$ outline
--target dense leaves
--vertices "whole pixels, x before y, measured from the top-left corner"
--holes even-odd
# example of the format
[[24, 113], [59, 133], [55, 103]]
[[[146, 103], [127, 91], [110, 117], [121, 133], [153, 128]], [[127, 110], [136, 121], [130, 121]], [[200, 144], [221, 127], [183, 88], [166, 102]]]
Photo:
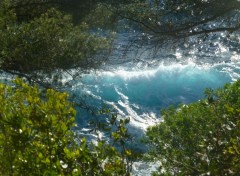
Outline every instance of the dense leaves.
[[[137, 0], [130, 1], [96, 0], [85, 1], [79, 0], [62, 1], [54, 0], [45, 1], [37, 0], [32, 1], [26, 0], [4, 0], [0, 2], [0, 70], [23, 77], [27, 77], [29, 81], [33, 81], [50, 86], [54, 82], [61, 81], [61, 76], [75, 76], [80, 73], [93, 68], [97, 68], [106, 61], [107, 54], [105, 49], [111, 46], [109, 34], [109, 29], [120, 29], [125, 28], [140, 32], [133, 40], [139, 44], [152, 44], [155, 46], [165, 47], [164, 42], [185, 44], [180, 46], [184, 49], [201, 45], [206, 41], [207, 45], [198, 49], [208, 48], [208, 45], [215, 49], [219, 40], [221, 45], [226, 45], [234, 51], [239, 51], [239, 39], [234, 32], [238, 31], [239, 27], [239, 3], [237, 0], [225, 1], [208, 0], [204, 1], [199, 0], [195, 1], [182, 0], [174, 1], [157, 1], [153, 0], [149, 1]], [[68, 71], [73, 68], [78, 70], [73, 73]], [[201, 37], [198, 39], [188, 38], [193, 36]], [[224, 35], [219, 33], [225, 31]], [[217, 38], [214, 34], [218, 34]]]
[[[106, 52], [111, 43], [106, 37], [107, 29], [113, 29], [115, 24], [132, 27], [141, 33], [133, 42], [143, 39], [147, 44], [150, 39], [162, 47], [162, 41], [172, 41], [183, 42], [185, 49], [191, 45], [195, 47], [196, 42], [192, 36], [199, 37], [195, 40], [200, 44], [207, 39], [209, 45], [215, 47], [217, 42], [228, 44], [233, 51], [239, 51], [239, 38], [236, 34], [239, 30], [239, 14], [240, 2], [236, 0], [198, 0], [194, 1], [186, 0], [173, 1], [169, 0], [156, 1], [134, 0], [130, 1], [124, 0], [91, 0], [87, 1], [79, 0], [65, 0], [61, 1], [55, 0], [44, 1], [40, 0], [1, 0], [0, 5], [0, 71], [27, 78], [28, 82], [34, 82], [47, 87], [60, 85], [62, 78], [70, 76], [74, 77], [93, 68], [99, 67], [106, 59]], [[126, 127], [128, 120], [116, 121], [116, 115], [112, 117], [111, 122], [117, 131], [111, 133], [113, 143], [122, 148], [121, 153], [113, 147], [100, 140], [97, 145], [89, 146], [85, 138], [79, 140], [71, 130], [74, 125], [75, 112], [67, 101], [67, 95], [50, 90], [44, 95], [35, 87], [31, 87], [17, 78], [13, 87], [0, 84], [0, 175], [23, 175], [27, 173], [34, 175], [128, 175], [130, 170], [129, 164], [132, 152], [125, 148], [125, 142], [129, 137]], [[207, 99], [185, 106], [181, 106], [176, 110], [172, 108], [163, 111], [164, 120], [161, 124], [149, 129], [147, 134], [153, 149], [150, 153], [150, 158], [159, 159], [162, 163], [158, 173], [174, 175], [237, 175], [240, 171], [239, 121], [240, 89], [240, 81], [230, 85], [226, 85], [224, 89], [214, 91], [206, 90]], [[104, 28], [104, 32], [99, 28]]]
[[[75, 125], [75, 111], [67, 100], [68, 95], [65, 93], [60, 93], [51, 89], [47, 90], [46, 96], [35, 87], [31, 87], [18, 78], [11, 87], [0, 83], [0, 175], [85, 175], [93, 176], [96, 175], [128, 175], [129, 172], [126, 160], [132, 153], [126, 150], [127, 153], [120, 153], [117, 149], [103, 141], [99, 140], [96, 145], [92, 145], [84, 138], [79, 138], [72, 129]], [[116, 140], [120, 140], [122, 133], [115, 133], [121, 135]], [[124, 130], [123, 124], [120, 130]]]
[[181, 105], [178, 109], [170, 108], [163, 111], [163, 122], [156, 126], [149, 128], [147, 132], [149, 143], [152, 148], [149, 154], [152, 159], [160, 160], [161, 164], [159, 171], [154, 175], [234, 175], [238, 175], [240, 172], [240, 119], [240, 80], [232, 84], [227, 84], [224, 88], [214, 91], [207, 88], [206, 93], [207, 99], [203, 99], [198, 102], [187, 105]]
[[[79, 73], [87, 69], [95, 68], [105, 61], [106, 56], [100, 55], [109, 45], [109, 40], [102, 36], [90, 32], [87, 24], [83, 22], [76, 26], [72, 24], [71, 17], [54, 8], [47, 3], [48, 7], [37, 5], [33, 7], [28, 4], [24, 4], [25, 0], [19, 1], [15, 1], [21, 4], [16, 4], [16, 7], [11, 4], [9, 0], [5, 0], [0, 3], [0, 36], [1, 40], [0, 47], [0, 68], [1, 70], [9, 73], [27, 77], [31, 81], [48, 83], [52, 83], [52, 81], [61, 80], [61, 75], [66, 74], [69, 69], [77, 68]], [[29, 6], [35, 11], [39, 13], [37, 14], [33, 13], [25, 18], [19, 20], [19, 8], [26, 11]], [[94, 57], [97, 53], [99, 57]]]

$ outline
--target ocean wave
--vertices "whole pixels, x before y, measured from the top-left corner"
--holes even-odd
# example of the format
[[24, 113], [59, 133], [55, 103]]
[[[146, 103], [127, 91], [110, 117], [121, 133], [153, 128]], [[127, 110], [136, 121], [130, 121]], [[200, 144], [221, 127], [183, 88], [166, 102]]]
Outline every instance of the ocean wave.
[[80, 95], [89, 95], [89, 106], [104, 106], [106, 105], [117, 112], [122, 117], [131, 117], [130, 125], [133, 129], [138, 128], [145, 131], [147, 127], [160, 121], [161, 117], [160, 110], [171, 105], [186, 104], [196, 101], [204, 97], [203, 93], [205, 88], [212, 88], [214, 89], [222, 86], [226, 83], [230, 83], [240, 78], [240, 62], [224, 62], [213, 64], [197, 64], [190, 60], [189, 60], [188, 64], [174, 63], [170, 65], [166, 65], [162, 63], [155, 67], [145, 69], [141, 69], [125, 67], [118, 67], [110, 71], [96, 71], [81, 77], [77, 84], [73, 86], [71, 91], [76, 92]]

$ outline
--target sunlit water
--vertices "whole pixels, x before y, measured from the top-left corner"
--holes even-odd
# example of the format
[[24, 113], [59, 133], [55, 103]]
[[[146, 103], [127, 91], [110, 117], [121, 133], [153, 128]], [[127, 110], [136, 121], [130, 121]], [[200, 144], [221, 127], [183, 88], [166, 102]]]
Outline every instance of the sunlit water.
[[[203, 93], [205, 88], [217, 88], [234, 80], [236, 76], [238, 76], [236, 72], [230, 73], [231, 67], [224, 64], [222, 64], [211, 66], [198, 66], [192, 63], [187, 65], [176, 64], [169, 66], [164, 66], [162, 65], [155, 69], [139, 70], [117, 70], [109, 72], [104, 71], [90, 74], [83, 77], [80, 82], [75, 85], [72, 90], [77, 93], [89, 95], [89, 105], [95, 106], [108, 105], [116, 110], [119, 115], [131, 117], [131, 124], [143, 129], [150, 125], [153, 125], [160, 117], [160, 110], [171, 105], [177, 105], [181, 103], [187, 104], [203, 98]], [[235, 70], [237, 65], [235, 65]]]
[[[103, 131], [99, 136], [88, 133], [92, 128], [87, 124], [94, 119], [100, 120], [106, 116], [96, 116], [91, 113], [95, 112], [105, 106], [117, 113], [119, 118], [130, 118], [130, 123], [127, 127], [134, 139], [133, 144], [134, 150], [145, 151], [146, 149], [140, 142], [141, 137], [143, 137], [147, 128], [161, 122], [161, 109], [182, 104], [188, 104], [204, 98], [204, 92], [205, 88], [210, 88], [215, 89], [221, 87], [226, 83], [231, 83], [240, 78], [240, 57], [236, 51], [231, 51], [227, 48], [223, 46], [219, 42], [215, 42], [212, 47], [204, 46], [201, 50], [193, 45], [193, 50], [188, 50], [189, 44], [172, 52], [161, 50], [160, 54], [153, 55], [149, 55], [149, 51], [137, 53], [134, 49], [132, 53], [126, 55], [122, 54], [123, 46], [128, 44], [129, 33], [123, 35], [116, 41], [117, 45], [116, 51], [113, 52], [113, 56], [105, 68], [111, 67], [111, 69], [106, 69], [90, 72], [90, 74], [82, 75], [80, 79], [73, 80], [70, 84], [72, 87], [67, 89], [68, 92], [74, 94], [77, 102], [79, 98], [84, 104], [85, 109], [80, 106], [76, 107], [78, 111], [76, 119], [78, 124], [78, 133], [85, 136], [93, 142], [96, 142], [97, 137], [109, 140]], [[133, 168], [133, 175], [140, 176], [145, 176], [150, 175], [152, 171], [156, 169], [157, 164], [139, 161], [134, 163]], [[8, 83], [10, 79], [8, 74], [2, 74], [0, 81]], [[70, 81], [66, 76], [66, 82]]]
[[[236, 62], [213, 64], [215, 65], [200, 65], [190, 62], [184, 65], [175, 63], [167, 66], [161, 64], [157, 67], [139, 70], [140, 69], [118, 68], [112, 71], [100, 71], [89, 74], [82, 77], [80, 82], [78, 82], [73, 86], [72, 91], [78, 95], [86, 95], [88, 105], [92, 107], [98, 107], [105, 106], [109, 107], [119, 114], [121, 118], [131, 117], [130, 118], [129, 132], [135, 137], [135, 150], [142, 150], [141, 145], [136, 145], [139, 143], [139, 139], [144, 135], [146, 128], [161, 121], [161, 115], [160, 110], [169, 106], [172, 105], [176, 106], [181, 103], [186, 104], [197, 101], [202, 98], [204, 98], [204, 92], [205, 88], [211, 88], [215, 89], [221, 87], [226, 83], [231, 83], [240, 77], [240, 62], [236, 61]], [[152, 164], [138, 162], [134, 164], [134, 171], [135, 175], [149, 175], [150, 171], [153, 170]], [[85, 110], [81, 110], [77, 118], [80, 127], [84, 129], [82, 132], [87, 131], [87, 124], [89, 121], [89, 115]]]

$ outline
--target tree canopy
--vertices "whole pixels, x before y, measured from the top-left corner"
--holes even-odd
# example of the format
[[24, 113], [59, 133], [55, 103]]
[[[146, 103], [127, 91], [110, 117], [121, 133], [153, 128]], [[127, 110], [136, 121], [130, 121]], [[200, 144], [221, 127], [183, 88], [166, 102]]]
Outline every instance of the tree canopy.
[[[164, 1], [164, 0], [160, 1], [150, 0], [149, 2], [141, 1], [135, 1], [132, 6], [129, 7], [127, 12], [130, 13], [125, 13], [126, 17], [140, 23], [157, 35], [163, 35], [176, 37], [180, 38], [194, 35], [210, 33], [210, 32], [227, 31], [232, 32], [239, 29], [240, 27], [238, 20], [239, 11], [240, 5], [239, 1], [235, 0], [226, 1], [224, 0], [208, 0], [204, 1], [200, 0], [193, 1], [183, 0], [172, 1], [168, 0]], [[214, 25], [211, 23], [215, 22]]]
[[130, 5], [122, 6], [122, 8], [118, 9], [120, 15], [124, 18], [128, 19], [141, 25], [151, 34], [158, 38], [165, 37], [171, 37], [179, 39], [201, 34], [206, 35], [212, 33], [229, 31], [230, 33], [239, 30], [240, 26], [239, 22], [239, 18], [240, 2], [236, 0], [232, 0], [228, 1], [224, 0], [195, 0], [197, 1], [181, 0], [174, 1], [168, 0], [152, 0], [148, 1], [134, 0]]
[[[148, 0], [90, 0], [86, 1], [82, 0], [0, 0], [0, 72], [25, 77], [29, 83], [37, 83], [47, 88], [54, 86], [61, 86], [61, 80], [69, 75], [73, 78], [86, 71], [98, 67], [106, 61], [108, 52], [112, 49], [112, 41], [108, 31], [122, 29], [120, 25], [127, 28], [127, 32], [140, 33], [135, 35], [133, 41], [165, 48], [170, 45], [179, 44], [184, 48], [195, 47], [206, 43], [212, 48], [218, 42], [228, 46], [231, 50], [239, 52], [240, 6], [240, 1], [236, 0]], [[80, 139], [73, 133], [75, 111], [67, 100], [67, 94], [48, 89], [44, 95], [37, 87], [30, 86], [18, 78], [12, 86], [0, 84], [0, 175], [20, 175], [27, 172], [37, 175], [129, 175], [130, 168], [128, 164], [132, 153], [125, 148], [125, 141], [129, 136], [124, 125], [128, 123], [129, 119], [117, 121], [114, 114], [110, 122], [117, 130], [111, 134], [113, 141], [123, 148], [121, 153], [115, 148], [101, 141], [94, 145], [88, 145], [85, 138]], [[227, 85], [222, 89], [215, 91], [210, 90], [206, 91], [207, 98], [198, 102], [186, 106], [181, 106], [177, 109], [171, 108], [163, 112], [163, 122], [149, 129], [147, 133], [149, 142], [152, 150], [149, 154], [151, 159], [157, 159], [163, 163], [156, 174], [204, 175], [237, 175], [240, 171], [239, 121], [240, 89], [240, 81], [231, 85]]]
[[228, 51], [239, 53], [239, 39], [238, 35], [240, 27], [240, 2], [237, 0], [197, 0], [193, 1], [189, 0], [147, 0], [149, 1], [141, 0], [133, 0], [133, 1], [114, 3], [108, 3], [107, 6], [119, 17], [120, 21], [124, 21], [124, 25], [128, 24], [132, 37], [133, 46], [138, 46], [134, 49], [141, 47], [143, 49], [147, 47], [163, 53], [165, 49], [171, 49], [179, 48], [188, 55], [190, 50], [196, 50], [197, 54], [206, 55], [206, 53], [217, 52], [222, 45], [230, 50]]
[[214, 91], [210, 89], [206, 89], [206, 96], [207, 98], [188, 105], [182, 105], [176, 109], [170, 108], [162, 112], [163, 122], [148, 129], [147, 134], [151, 149], [149, 153], [149, 157], [160, 161], [161, 165], [155, 175], [238, 175], [240, 172], [240, 119], [240, 80], [232, 84], [227, 84], [224, 88]]
[[29, 1], [25, 0], [15, 1], [5, 0], [0, 2], [0, 36], [1, 40], [0, 47], [0, 69], [2, 71], [20, 76], [25, 77], [30, 81], [41, 83], [44, 85], [52, 84], [52, 82], [60, 80], [61, 76], [69, 70], [72, 69], [78, 69], [78, 73], [88, 69], [95, 68], [105, 61], [106, 57], [100, 54], [107, 53], [102, 50], [109, 48], [109, 41], [105, 37], [91, 32], [87, 24], [83, 21], [77, 25], [74, 25], [70, 15], [60, 11], [54, 3], [38, 1]]
[[179, 44], [186, 44], [183, 49], [200, 46], [198, 45], [208, 44], [205, 48], [216, 47], [216, 42], [226, 45], [233, 51], [239, 52], [239, 38], [236, 36], [239, 31], [239, 1], [235, 0], [225, 1], [208, 0], [204, 1], [200, 0], [195, 1], [183, 0], [172, 1], [170, 0], [162, 0], [158, 1], [154, 0], [147, 1], [143, 0], [122, 1], [104, 0], [92, 0], [88, 1], [76, 0], [64, 1], [52, 0], [46, 1], [36, 0], [32, 1], [26, 0], [4, 0], [0, 2], [0, 35], [1, 39], [0, 50], [0, 69], [2, 71], [27, 77], [31, 81], [42, 83], [46, 86], [50, 86], [52, 82], [61, 80], [61, 76], [65, 74], [73, 74], [70, 69], [78, 69], [78, 74], [86, 70], [98, 67], [107, 60], [107, 48], [111, 48], [111, 38], [107, 33], [112, 30], [117, 30], [123, 26], [128, 26], [128, 30], [133, 31], [138, 31], [140, 35], [136, 34], [133, 40], [139, 44], [149, 44], [163, 48], [170, 45]]

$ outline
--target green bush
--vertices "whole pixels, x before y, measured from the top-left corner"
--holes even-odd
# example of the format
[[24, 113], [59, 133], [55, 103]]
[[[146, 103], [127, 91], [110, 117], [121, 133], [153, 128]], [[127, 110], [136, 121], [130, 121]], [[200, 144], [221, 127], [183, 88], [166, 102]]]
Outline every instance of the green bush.
[[68, 95], [65, 93], [60, 93], [51, 89], [47, 90], [46, 94], [41, 92], [37, 87], [30, 86], [20, 79], [16, 79], [11, 87], [0, 83], [0, 175], [76, 175], [87, 175], [91, 176], [98, 175], [128, 175], [126, 163], [123, 155], [118, 152], [115, 148], [107, 144], [103, 141], [99, 141], [97, 145], [90, 145], [88, 141], [84, 138], [80, 139], [74, 132], [73, 128], [75, 124], [75, 111], [67, 100]]
[[161, 165], [155, 175], [221, 175], [238, 175], [240, 172], [240, 94], [240, 80], [232, 84], [227, 84], [223, 89], [219, 89], [215, 91], [208, 89], [205, 91], [206, 99], [187, 105], [181, 105], [178, 109], [170, 108], [162, 112], [163, 122], [148, 129], [147, 134], [149, 143], [151, 147], [149, 154], [150, 159], [155, 159], [161, 161]]

